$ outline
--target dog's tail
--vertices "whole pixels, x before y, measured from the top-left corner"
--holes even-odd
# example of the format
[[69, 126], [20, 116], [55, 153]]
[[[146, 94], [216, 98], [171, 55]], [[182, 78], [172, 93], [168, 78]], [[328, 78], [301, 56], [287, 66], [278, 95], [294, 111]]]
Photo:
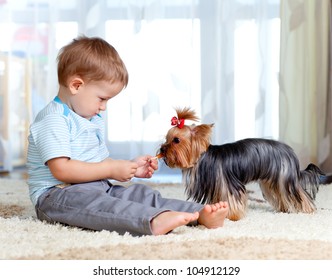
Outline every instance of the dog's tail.
[[313, 199], [315, 199], [320, 185], [326, 185], [332, 183], [332, 175], [328, 175], [323, 173], [320, 168], [313, 164], [309, 164], [305, 170], [301, 171], [301, 177], [300, 175], [301, 185], [305, 190], [312, 198]]

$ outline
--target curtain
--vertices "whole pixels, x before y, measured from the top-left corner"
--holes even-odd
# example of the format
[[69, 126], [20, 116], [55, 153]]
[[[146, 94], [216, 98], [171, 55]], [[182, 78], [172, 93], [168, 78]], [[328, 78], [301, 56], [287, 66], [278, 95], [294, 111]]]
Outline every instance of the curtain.
[[331, 122], [331, 86], [330, 82], [331, 72], [330, 30], [331, 20], [331, 5], [329, 0], [310, 1], [306, 0], [282, 0], [281, 5], [281, 34], [280, 59], [280, 139], [292, 146], [298, 155], [303, 169], [311, 162], [318, 164], [327, 172], [332, 172], [331, 157], [332, 153]]
[[279, 87], [278, 85], [280, 31], [279, 8], [279, 1], [268, 0], [260, 1], [246, 0], [248, 1], [201, 1], [200, 5], [201, 19], [201, 35], [202, 49], [201, 54], [202, 84], [201, 101], [203, 118], [204, 122], [215, 123], [213, 139], [213, 143], [220, 144], [249, 137], [261, 137], [278, 139], [278, 109]]
[[[126, 64], [129, 72], [129, 86], [109, 103], [107, 113], [103, 114], [107, 123], [107, 141], [112, 157], [129, 159], [142, 154], [155, 154], [170, 126], [170, 120], [175, 114], [175, 107], [191, 106], [205, 123], [215, 123], [212, 143], [219, 144], [247, 137], [260, 137], [279, 138], [279, 87], [278, 82], [280, 33], [279, 0], [70, 0], [62, 1], [40, 0], [0, 1], [0, 29], [2, 36], [0, 43], [0, 53], [8, 60], [8, 67], [0, 65], [0, 96], [1, 128], [0, 165], [4, 170], [23, 163], [14, 159], [24, 159], [28, 127], [40, 109], [57, 95], [56, 58], [59, 49], [80, 34], [102, 37], [115, 47]], [[10, 69], [16, 59], [21, 61], [20, 71], [14, 70], [15, 76], [5, 74], [5, 69]], [[12, 88], [19, 79], [20, 89]], [[14, 139], [20, 134], [19, 143]]]

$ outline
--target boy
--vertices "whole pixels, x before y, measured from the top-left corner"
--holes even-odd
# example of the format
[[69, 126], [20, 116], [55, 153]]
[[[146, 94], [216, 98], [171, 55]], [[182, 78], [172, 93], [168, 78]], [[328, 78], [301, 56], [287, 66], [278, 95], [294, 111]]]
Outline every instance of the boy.
[[182, 225], [197, 223], [204, 225], [208, 228], [222, 227], [228, 211], [228, 204], [221, 202], [205, 206], [192, 202], [162, 198], [159, 193], [144, 185], [135, 184], [127, 188], [119, 185], [112, 185], [107, 179], [113, 179], [121, 182], [130, 181], [133, 177], [142, 178], [151, 178], [159, 163], [150, 156], [142, 156], [132, 160], [115, 160], [110, 158], [104, 139], [104, 122], [98, 113], [105, 110], [107, 101], [119, 94], [128, 84], [128, 74], [125, 66], [115, 49], [103, 39], [81, 36], [60, 50], [58, 57], [58, 75], [59, 89], [58, 94], [37, 116], [30, 128], [28, 156], [29, 190], [31, 200], [35, 207], [38, 219], [53, 223], [57, 222], [88, 229], [116, 231], [121, 234], [128, 232], [134, 235], [156, 235], [165, 234]]

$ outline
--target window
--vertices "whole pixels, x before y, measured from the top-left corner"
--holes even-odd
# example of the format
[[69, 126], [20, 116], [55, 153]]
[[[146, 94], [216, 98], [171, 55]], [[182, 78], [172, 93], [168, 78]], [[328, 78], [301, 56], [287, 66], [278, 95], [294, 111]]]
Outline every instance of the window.
[[[235, 31], [234, 39], [234, 115], [235, 139], [240, 139], [262, 135], [277, 139], [279, 135], [279, 87], [278, 83], [279, 61], [279, 51], [280, 39], [278, 35], [280, 32], [280, 20], [276, 18], [269, 19], [266, 28], [265, 46], [264, 55], [262, 52], [262, 44], [259, 45], [260, 38], [259, 34], [261, 26], [259, 26], [255, 20], [242, 20], [238, 22], [238, 26]], [[263, 125], [256, 124], [263, 121], [269, 123], [265, 127], [264, 131], [258, 131]], [[263, 112], [263, 108], [269, 104], [269, 112]]]
[[129, 75], [129, 87], [113, 101], [109, 102], [108, 114], [109, 128], [108, 137], [109, 141], [160, 141], [170, 126], [170, 119], [175, 114], [174, 107], [191, 105], [196, 108], [200, 108], [200, 32], [199, 20], [183, 19], [158, 19], [151, 22], [144, 20], [137, 23], [132, 20], [110, 20], [106, 22], [106, 39], [118, 50], [128, 69]]

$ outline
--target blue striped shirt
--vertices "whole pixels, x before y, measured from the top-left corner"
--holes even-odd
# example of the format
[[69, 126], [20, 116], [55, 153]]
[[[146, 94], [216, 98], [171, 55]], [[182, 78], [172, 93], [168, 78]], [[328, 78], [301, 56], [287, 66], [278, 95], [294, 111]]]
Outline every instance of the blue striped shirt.
[[36, 205], [39, 196], [49, 188], [62, 183], [55, 178], [51, 173], [47, 165], [47, 161], [54, 158], [63, 157], [88, 162], [98, 162], [102, 161], [110, 155], [104, 140], [104, 121], [99, 115], [88, 120], [78, 115], [73, 111], [57, 97], [53, 101], [48, 104], [44, 109], [39, 112], [30, 128], [30, 133], [28, 139], [29, 142], [27, 160], [28, 173], [29, 177], [28, 181], [30, 198], [33, 204]]

